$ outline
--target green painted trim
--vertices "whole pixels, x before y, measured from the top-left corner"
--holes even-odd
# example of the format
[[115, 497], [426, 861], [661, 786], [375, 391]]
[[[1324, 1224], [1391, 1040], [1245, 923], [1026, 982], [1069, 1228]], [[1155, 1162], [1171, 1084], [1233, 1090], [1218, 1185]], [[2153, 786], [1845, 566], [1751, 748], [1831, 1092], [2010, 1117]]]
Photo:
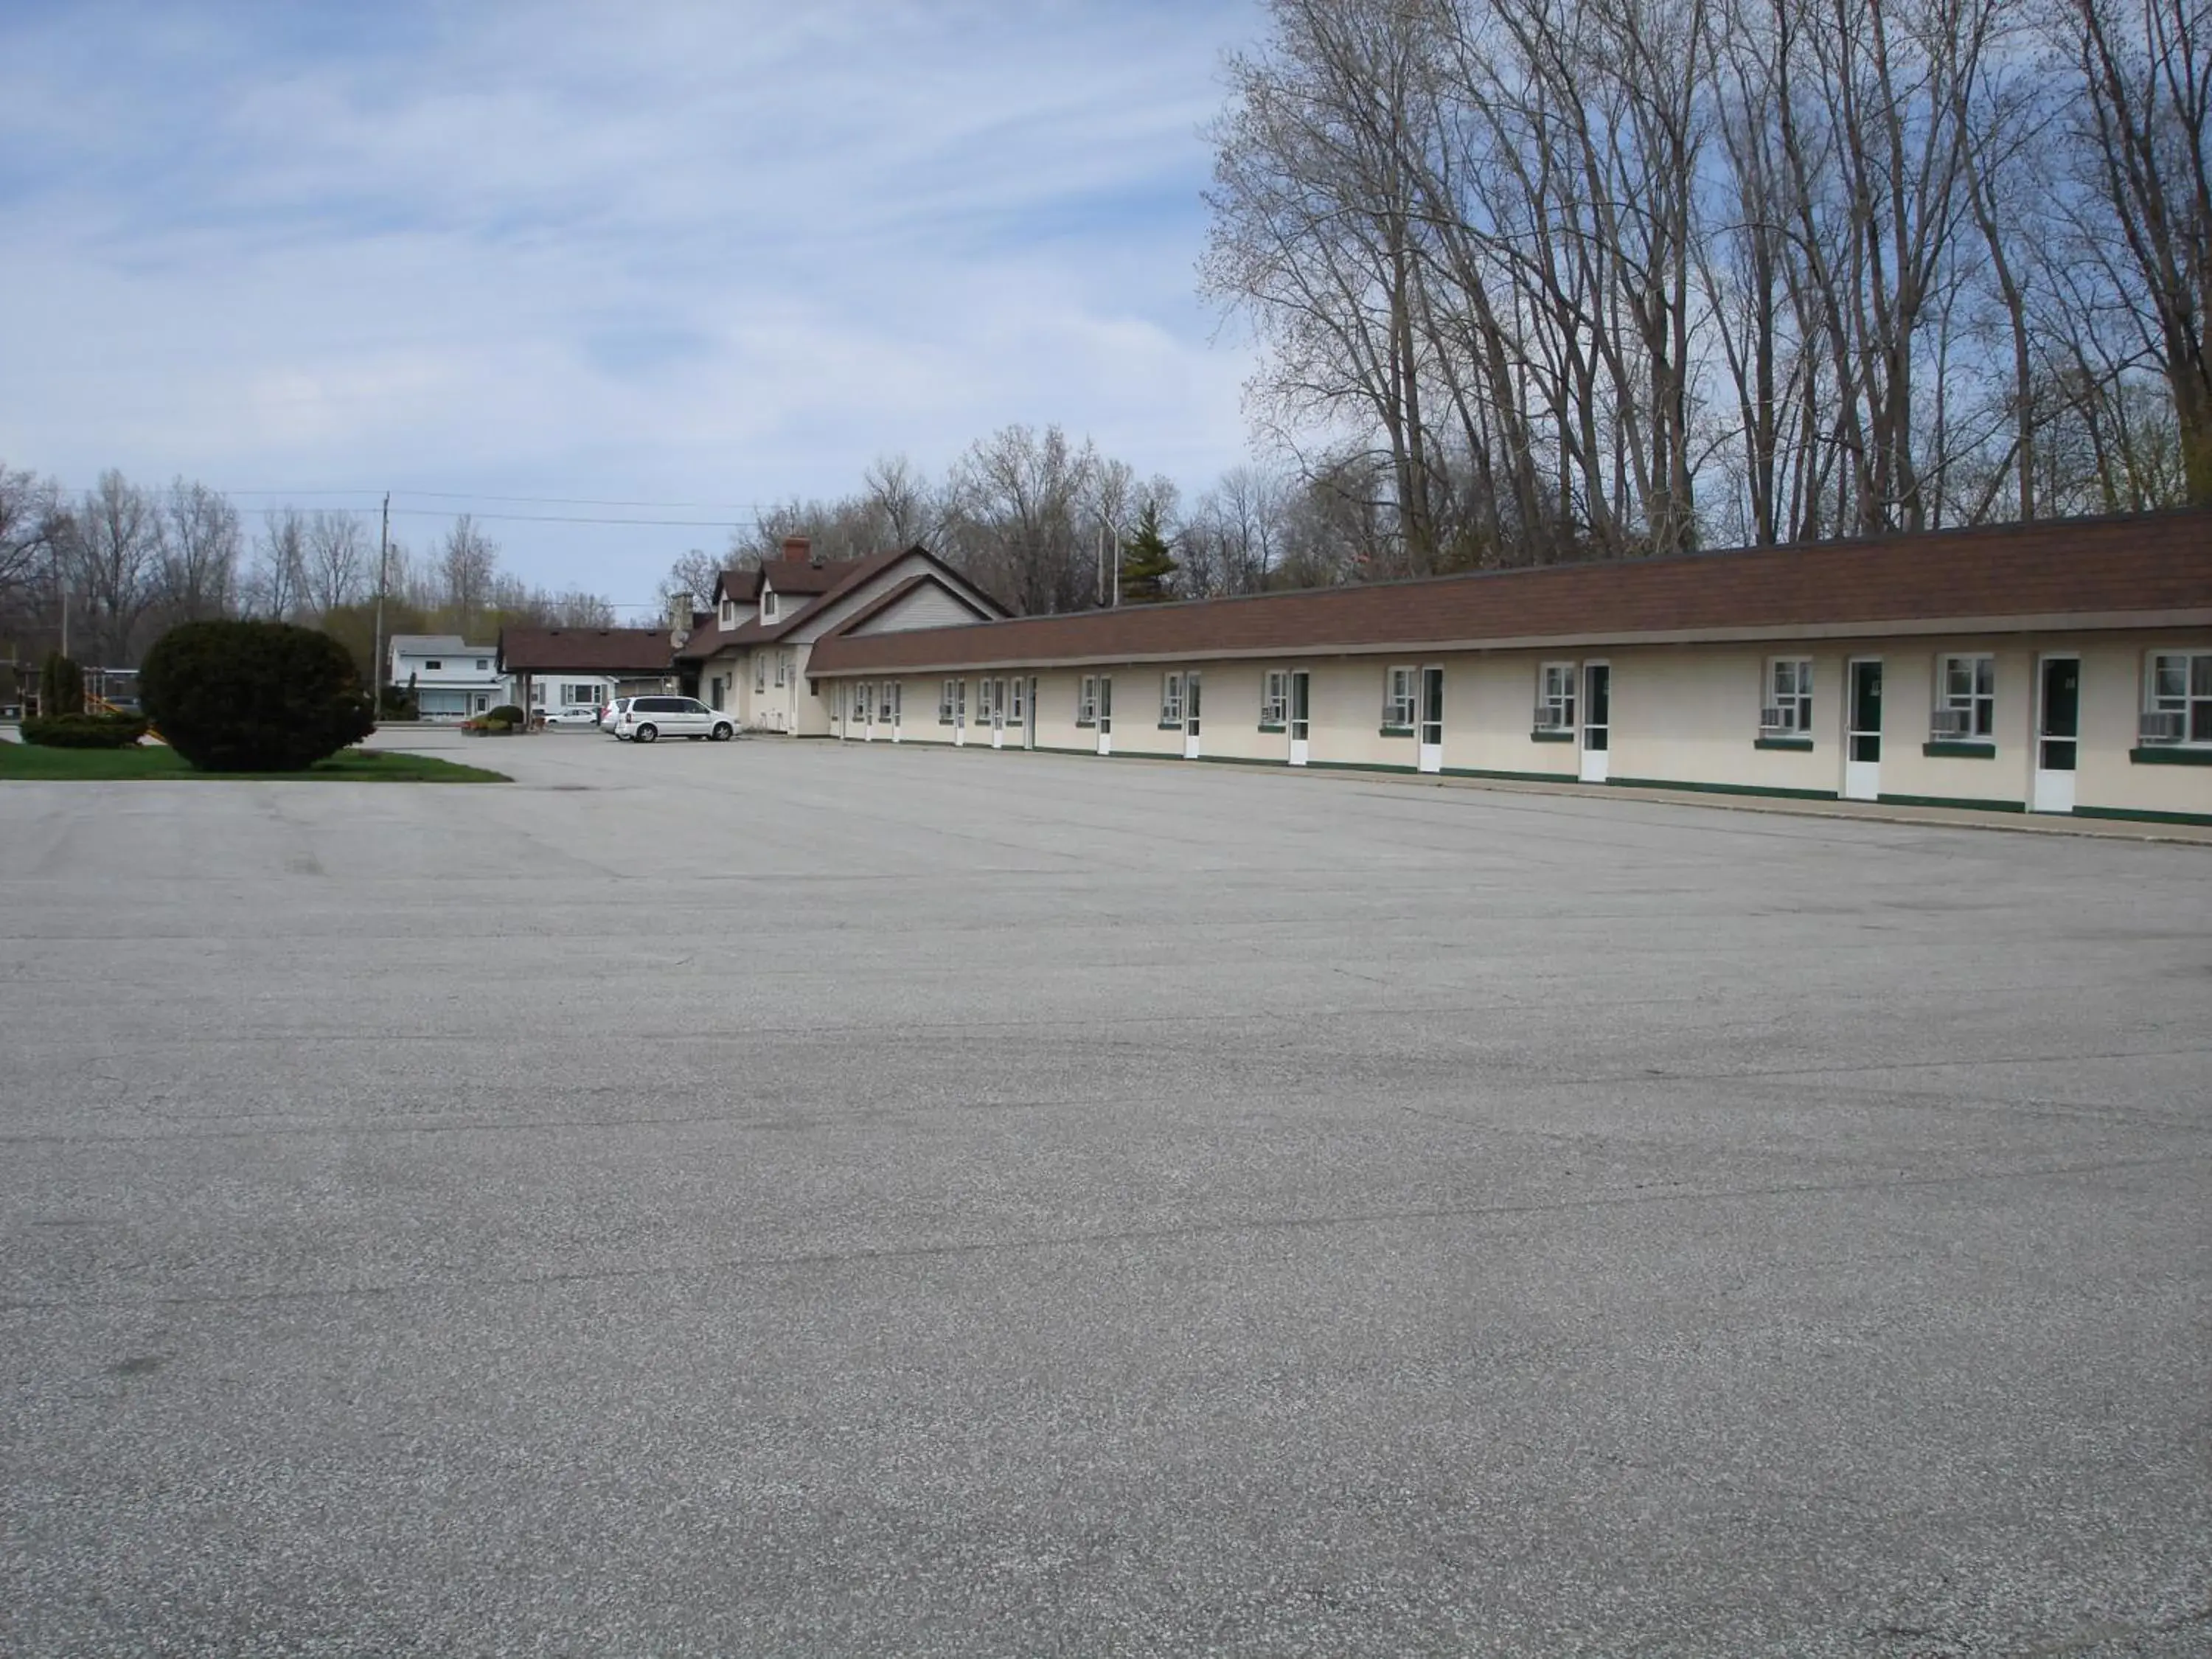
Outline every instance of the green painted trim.
[[2083, 806], [2076, 805], [2073, 816], [2090, 818], [2208, 826], [2212, 826], [2212, 814], [2199, 814], [2185, 812]]
[[1878, 804], [1956, 809], [2025, 813], [2027, 809], [2024, 802], [1977, 799], [1885, 793], [1878, 795]]
[[1778, 750], [1810, 752], [1814, 749], [1814, 741], [1809, 738], [1778, 738], [1759, 737], [1754, 740], [1754, 749], [1761, 750]]
[[[1827, 790], [1612, 776], [1606, 781], [1607, 787], [1612, 787], [1802, 799], [1832, 800], [1838, 799], [1838, 791]], [[1571, 776], [1562, 781], [1575, 781]]]
[[2212, 748], [2178, 745], [2138, 745], [2130, 750], [2130, 763], [2136, 764], [2212, 767]]
[[1257, 730], [1261, 734], [1285, 734], [1287, 729], [1285, 726], [1279, 724], [1269, 724], [1262, 722], [1258, 726]]
[[1184, 722], [1180, 720], [1172, 721], [1162, 720], [1157, 723], [1156, 729], [1163, 731], [1181, 731], [1184, 729]]
[[1386, 724], [1378, 727], [1378, 735], [1388, 738], [1413, 738], [1415, 734], [1415, 728], [1411, 726], [1397, 726]]
[[1930, 740], [1923, 744], [1922, 750], [1923, 757], [1990, 760], [1996, 757], [1996, 750], [1994, 742], [1957, 741], [1954, 740]]
[[1562, 771], [1547, 771], [1446, 767], [1442, 769], [1442, 775], [1468, 778], [1544, 783], [1576, 782], [1577, 779], [1574, 774]]
[[1318, 770], [1322, 769], [1394, 773], [1413, 775], [1419, 772], [1418, 767], [1401, 764], [1377, 763], [1345, 763], [1309, 760], [1305, 769]]
[[1078, 719], [1073, 723], [1077, 729], [1095, 729], [1097, 723], [1095, 720]]
[[1197, 759], [1206, 763], [1276, 767], [1288, 767], [1287, 758], [1272, 759], [1262, 757], [1223, 755], [1201, 755]]
[[1571, 730], [1559, 730], [1549, 728], [1535, 728], [1531, 730], [1530, 741], [1540, 743], [1573, 743], [1576, 739], [1576, 733]]

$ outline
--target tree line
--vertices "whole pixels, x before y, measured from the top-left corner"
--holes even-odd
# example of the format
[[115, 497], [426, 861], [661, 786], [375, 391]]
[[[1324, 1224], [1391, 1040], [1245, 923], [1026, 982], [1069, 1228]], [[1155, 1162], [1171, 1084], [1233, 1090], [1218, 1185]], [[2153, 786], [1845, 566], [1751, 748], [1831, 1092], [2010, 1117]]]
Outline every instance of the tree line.
[[1260, 434], [1380, 518], [1393, 568], [1414, 571], [1797, 540], [2212, 501], [2212, 375], [2203, 338], [2212, 298], [2212, 181], [2205, 149], [2212, 81], [2206, 0], [1273, 0], [1266, 41], [1230, 62], [1231, 101], [1217, 124], [1205, 290], [1252, 325], [1264, 356], [1249, 400]]
[[[936, 478], [902, 455], [880, 459], [866, 468], [857, 489], [838, 496], [789, 499], [735, 530], [721, 553], [696, 549], [676, 562], [660, 586], [663, 601], [685, 592], [703, 606], [720, 571], [775, 559], [786, 537], [808, 536], [817, 557], [842, 560], [921, 544], [1021, 616], [1080, 610], [1116, 602], [1136, 599], [1214, 597], [1357, 580], [1388, 555], [1388, 518], [1338, 476], [1253, 461], [1232, 467], [1193, 497], [1164, 475], [1147, 476], [1056, 424], [1038, 428], [1016, 422], [974, 441]], [[1166, 568], [1144, 543], [1153, 536], [1166, 545]]]
[[167, 487], [143, 487], [111, 469], [90, 489], [72, 496], [51, 478], [0, 463], [0, 656], [59, 648], [65, 631], [71, 653], [106, 667], [133, 665], [154, 639], [179, 622], [255, 617], [301, 623], [334, 634], [369, 671], [380, 574], [384, 580], [386, 632], [452, 632], [480, 638], [509, 623], [611, 626], [615, 612], [608, 599], [587, 592], [549, 592], [500, 568], [500, 547], [465, 514], [419, 555], [396, 541], [385, 550], [376, 523], [356, 512], [278, 507], [261, 513], [251, 535], [240, 512], [222, 492], [180, 477]]

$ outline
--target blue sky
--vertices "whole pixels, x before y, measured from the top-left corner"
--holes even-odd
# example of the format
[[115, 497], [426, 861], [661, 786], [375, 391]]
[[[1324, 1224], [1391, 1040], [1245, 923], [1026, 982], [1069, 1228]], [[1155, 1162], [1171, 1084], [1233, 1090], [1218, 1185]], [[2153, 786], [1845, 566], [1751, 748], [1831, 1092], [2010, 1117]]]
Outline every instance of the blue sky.
[[[365, 504], [391, 488], [398, 508], [477, 508], [514, 571], [639, 602], [676, 554], [724, 539], [713, 527], [542, 525], [488, 515], [601, 512], [493, 499], [538, 496], [712, 505], [628, 515], [727, 520], [752, 503], [849, 489], [875, 455], [904, 453], [934, 476], [970, 441], [1011, 422], [1057, 422], [1194, 491], [1243, 456], [1246, 349], [1194, 294], [1209, 158], [1200, 129], [1222, 106], [1221, 56], [1259, 34], [1255, 0], [963, 4], [875, 0], [520, 5], [483, 0], [131, 7], [0, 2], [0, 458], [81, 487], [110, 465], [147, 483], [182, 473], [234, 492], [240, 506]], [[444, 525], [409, 511], [394, 532], [420, 548]]]

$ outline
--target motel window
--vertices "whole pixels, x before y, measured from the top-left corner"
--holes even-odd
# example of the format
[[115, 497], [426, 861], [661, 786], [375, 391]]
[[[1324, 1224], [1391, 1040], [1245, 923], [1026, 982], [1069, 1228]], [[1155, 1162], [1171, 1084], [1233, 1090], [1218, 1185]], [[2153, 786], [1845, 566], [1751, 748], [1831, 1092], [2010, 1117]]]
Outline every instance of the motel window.
[[987, 726], [993, 721], [994, 706], [994, 683], [988, 678], [980, 678], [976, 684], [976, 722], [979, 726]]
[[1812, 729], [1812, 661], [1799, 658], [1779, 658], [1769, 660], [1765, 696], [1759, 723], [1763, 732], [1796, 735], [1808, 735]]
[[782, 687], [787, 684], [787, 660], [782, 653], [778, 653], [775, 659], [775, 684], [778, 687]]
[[2154, 654], [2149, 660], [2142, 736], [2149, 741], [2212, 744], [2212, 653], [2160, 653]]
[[1184, 677], [1180, 672], [1164, 674], [1159, 725], [1164, 727], [1181, 727], [1184, 722]]
[[1545, 731], [1572, 730], [1576, 719], [1576, 700], [1577, 665], [1568, 661], [1541, 664], [1539, 672], [1538, 696], [1534, 713], [1535, 728]]
[[886, 682], [878, 688], [879, 703], [879, 723], [890, 724], [893, 719], [895, 698], [898, 683]]
[[1994, 658], [1989, 654], [1946, 655], [1938, 659], [1936, 703], [1930, 736], [1939, 739], [1988, 742], [1994, 741]]
[[754, 659], [755, 674], [754, 678], [756, 693], [764, 692], [766, 687], [766, 665], [764, 657], [756, 654]]
[[873, 692], [872, 685], [867, 683], [859, 683], [853, 690], [853, 718], [866, 724], [872, 717], [873, 707]]
[[938, 723], [947, 726], [953, 724], [955, 717], [955, 680], [949, 678], [941, 681], [940, 699], [938, 714]]
[[1093, 726], [1097, 724], [1098, 690], [1098, 682], [1096, 677], [1085, 677], [1079, 682], [1075, 721], [1077, 726]]
[[1264, 673], [1259, 722], [1262, 728], [1285, 725], [1287, 719], [1287, 693], [1288, 674], [1286, 671], [1267, 671]]
[[1386, 671], [1386, 692], [1382, 714], [1382, 724], [1386, 732], [1410, 735], [1416, 719], [1416, 690], [1418, 670], [1412, 666], [1392, 666]]

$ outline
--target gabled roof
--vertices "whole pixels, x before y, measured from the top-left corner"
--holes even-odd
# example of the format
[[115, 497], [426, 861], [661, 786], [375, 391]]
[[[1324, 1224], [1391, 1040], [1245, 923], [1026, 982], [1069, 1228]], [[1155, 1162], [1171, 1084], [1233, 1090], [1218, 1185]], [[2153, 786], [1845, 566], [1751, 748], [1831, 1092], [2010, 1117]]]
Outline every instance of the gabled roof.
[[922, 571], [915, 574], [823, 633], [819, 639], [825, 641], [850, 633], [864, 631], [865, 623], [875, 618], [922, 586], [934, 585], [944, 588], [948, 596], [980, 622], [998, 619], [1004, 612], [994, 613], [975, 604], [963, 592], [945, 584], [934, 572]]
[[503, 628], [497, 645], [501, 672], [569, 672], [640, 675], [665, 673], [671, 661], [670, 635], [665, 629], [606, 628]]
[[[915, 557], [931, 568], [916, 574], [913, 580], [939, 579], [965, 607], [982, 617], [1006, 614], [987, 594], [981, 595], [987, 609], [981, 610], [966, 594], [981, 592], [919, 544], [854, 560], [830, 562], [819, 565], [771, 561], [763, 570], [769, 587], [781, 595], [802, 597], [804, 602], [778, 616], [773, 623], [763, 623], [756, 613], [731, 629], [715, 631], [714, 651], [770, 643], [781, 638], [903, 561]], [[776, 579], [787, 571], [835, 578], [817, 591], [798, 592]], [[702, 659], [714, 652], [694, 653], [694, 641], [687, 641], [683, 654], [686, 660]], [[901, 592], [911, 589], [912, 581], [901, 585]]]
[[912, 631], [858, 635], [842, 630], [817, 644], [809, 671], [820, 673], [1262, 655], [1291, 652], [1511, 647], [1553, 643], [1814, 636], [1936, 627], [2021, 627], [2049, 621], [2093, 626], [2126, 618], [2212, 622], [2212, 511], [2191, 510], [2112, 519], [2057, 520], [1792, 546], [1474, 574], [1389, 583], [1100, 611]]
[[741, 605], [750, 605], [757, 601], [761, 582], [761, 571], [757, 568], [723, 570], [718, 576], [711, 601], [716, 608], [726, 599]]

